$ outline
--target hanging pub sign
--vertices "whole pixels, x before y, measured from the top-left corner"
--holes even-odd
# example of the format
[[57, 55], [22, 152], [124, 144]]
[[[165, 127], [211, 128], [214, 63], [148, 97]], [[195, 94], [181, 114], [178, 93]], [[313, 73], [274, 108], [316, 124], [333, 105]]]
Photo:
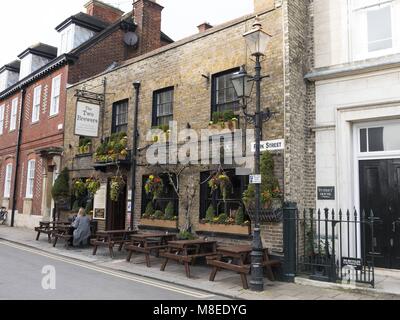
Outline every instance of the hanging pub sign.
[[77, 101], [76, 113], [75, 124], [75, 135], [95, 138], [99, 136], [100, 111], [100, 105], [98, 104], [81, 101]]
[[335, 200], [335, 187], [331, 186], [327, 186], [329, 187], [318, 187], [318, 200]]

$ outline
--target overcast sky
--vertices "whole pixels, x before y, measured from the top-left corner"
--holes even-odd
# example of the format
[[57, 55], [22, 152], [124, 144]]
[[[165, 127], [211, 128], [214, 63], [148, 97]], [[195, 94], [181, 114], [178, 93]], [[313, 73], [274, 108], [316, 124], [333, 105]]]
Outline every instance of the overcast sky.
[[[58, 45], [58, 35], [54, 28], [68, 17], [81, 11], [85, 12], [83, 5], [89, 0], [9, 0], [0, 2], [0, 38], [2, 43], [0, 53], [0, 67], [14, 60], [21, 52], [34, 43], [41, 42], [56, 46]], [[216, 25], [252, 12], [253, 8], [253, 0], [158, 0], [157, 2], [164, 6], [162, 21], [162, 30], [174, 40], [178, 40], [197, 32], [197, 25], [206, 21], [212, 24]], [[119, 7], [126, 12], [131, 10], [133, 0], [103, 0], [108, 3]]]

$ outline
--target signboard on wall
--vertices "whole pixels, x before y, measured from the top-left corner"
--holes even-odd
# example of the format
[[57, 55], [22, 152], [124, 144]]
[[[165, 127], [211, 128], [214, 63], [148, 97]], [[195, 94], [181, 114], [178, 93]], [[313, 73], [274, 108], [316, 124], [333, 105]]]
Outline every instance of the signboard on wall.
[[99, 137], [100, 110], [100, 105], [81, 101], [78, 101], [76, 109], [75, 128], [75, 135], [89, 137]]
[[[283, 139], [276, 139], [278, 140], [261, 141], [260, 146], [260, 150], [261, 152], [266, 151], [275, 151], [284, 150], [285, 146], [285, 140]], [[254, 143], [253, 142], [251, 149], [252, 147], [252, 152], [255, 152], [255, 148], [256, 144]]]
[[94, 200], [93, 210], [94, 212], [93, 219], [96, 220], [106, 220], [106, 212], [105, 214], [106, 206], [106, 205], [107, 184], [102, 184], [100, 188], [95, 195]]
[[327, 186], [329, 187], [318, 187], [318, 192], [317, 190], [318, 196], [318, 200], [335, 200], [335, 187], [331, 186]]

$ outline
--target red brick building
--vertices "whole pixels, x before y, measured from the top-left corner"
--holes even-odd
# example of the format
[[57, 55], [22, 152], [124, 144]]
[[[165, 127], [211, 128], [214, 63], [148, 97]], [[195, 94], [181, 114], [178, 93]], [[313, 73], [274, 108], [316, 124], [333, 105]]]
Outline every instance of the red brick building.
[[134, 2], [132, 12], [125, 14], [116, 8], [97, 0], [91, 0], [85, 6], [88, 13], [79, 13], [66, 19], [56, 29], [60, 35], [60, 42], [58, 48], [39, 43], [27, 49], [19, 55], [20, 61], [15, 61], [0, 68], [0, 205], [10, 210], [9, 220], [15, 225], [33, 227], [39, 220], [49, 217], [52, 207], [51, 186], [61, 168], [62, 160], [64, 132], [64, 120], [66, 111], [66, 90], [67, 86], [116, 66], [123, 61], [173, 42], [170, 38], [161, 32], [161, 12], [163, 8], [154, 1], [148, 0], [138, 0]]

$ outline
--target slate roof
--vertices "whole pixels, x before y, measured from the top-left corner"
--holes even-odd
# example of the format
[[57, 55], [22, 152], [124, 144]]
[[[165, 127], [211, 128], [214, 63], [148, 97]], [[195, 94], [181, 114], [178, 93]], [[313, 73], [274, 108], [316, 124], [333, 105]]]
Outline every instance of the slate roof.
[[31, 46], [18, 55], [18, 58], [22, 59], [24, 57], [28, 54], [30, 53], [44, 57], [51, 59], [57, 58], [57, 54], [58, 48], [45, 44], [41, 43], [37, 43], [37, 44]]
[[87, 14], [82, 12], [80, 12], [70, 17], [65, 20], [55, 28], [57, 31], [61, 31], [71, 24], [74, 23], [80, 26], [91, 30], [97, 32], [99, 32], [107, 28], [110, 24], [96, 17]]

